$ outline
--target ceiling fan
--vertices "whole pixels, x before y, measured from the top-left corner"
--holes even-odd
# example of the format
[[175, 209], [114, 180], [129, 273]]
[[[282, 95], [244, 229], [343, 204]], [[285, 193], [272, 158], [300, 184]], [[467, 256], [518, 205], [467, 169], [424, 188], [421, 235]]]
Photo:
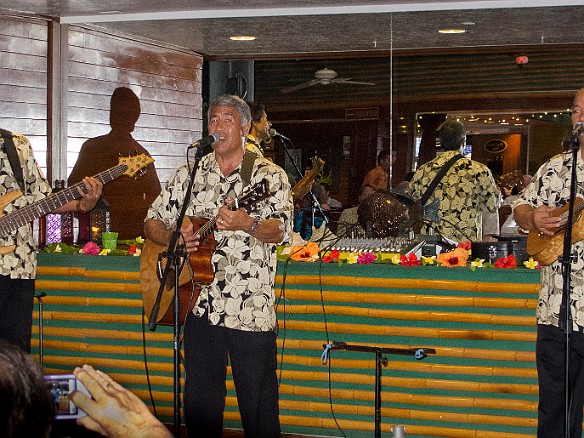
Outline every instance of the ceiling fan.
[[354, 81], [350, 80], [353, 78], [339, 78], [337, 72], [331, 69], [325, 68], [316, 71], [314, 74], [314, 79], [294, 86], [286, 87], [281, 89], [281, 93], [290, 93], [305, 88], [317, 85], [342, 84], [372, 85], [376, 85], [370, 82]]

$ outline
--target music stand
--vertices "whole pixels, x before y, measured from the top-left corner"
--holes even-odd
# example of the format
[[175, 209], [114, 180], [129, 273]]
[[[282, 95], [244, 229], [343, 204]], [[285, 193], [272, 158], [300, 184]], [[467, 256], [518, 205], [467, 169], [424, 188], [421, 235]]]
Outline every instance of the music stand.
[[375, 353], [376, 359], [375, 382], [375, 438], [381, 438], [381, 366], [387, 367], [388, 359], [384, 354], [406, 355], [413, 356], [418, 360], [422, 360], [429, 354], [436, 354], [435, 348], [402, 348], [382, 347], [363, 345], [351, 345], [344, 342], [339, 342], [333, 341], [333, 344], [323, 345], [323, 348], [333, 350], [343, 350]]

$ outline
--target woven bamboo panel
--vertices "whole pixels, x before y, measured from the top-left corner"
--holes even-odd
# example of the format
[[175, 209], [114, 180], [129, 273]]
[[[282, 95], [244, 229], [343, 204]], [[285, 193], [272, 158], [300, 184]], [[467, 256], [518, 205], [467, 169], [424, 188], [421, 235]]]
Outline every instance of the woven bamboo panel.
[[[436, 348], [436, 354], [419, 361], [412, 356], [387, 354], [387, 367], [381, 367], [381, 425], [383, 433], [390, 433], [393, 424], [405, 425], [407, 435], [423, 437], [521, 438], [535, 435], [537, 412], [537, 379], [534, 362], [535, 321], [534, 317], [538, 279], [537, 273], [529, 271], [447, 269], [443, 268], [407, 269], [384, 265], [352, 266], [293, 264], [286, 267], [286, 276], [277, 276], [279, 330], [278, 335], [281, 421], [283, 432], [335, 436], [363, 437], [371, 436], [374, 429], [375, 375], [375, 355], [368, 352], [333, 350], [324, 365], [321, 357], [324, 346], [334, 341], [385, 349]], [[153, 333], [143, 323], [137, 259], [121, 257], [61, 256], [41, 254], [37, 291], [48, 294], [43, 300], [43, 360], [47, 373], [69, 373], [74, 366], [89, 363], [109, 373], [150, 405], [150, 385], [158, 416], [170, 424], [173, 413], [173, 365], [172, 328], [159, 326]], [[241, 428], [233, 382], [229, 373], [225, 413], [226, 427]], [[38, 327], [35, 323], [33, 330], [34, 353], [39, 354]], [[38, 304], [33, 315], [38, 322]]]

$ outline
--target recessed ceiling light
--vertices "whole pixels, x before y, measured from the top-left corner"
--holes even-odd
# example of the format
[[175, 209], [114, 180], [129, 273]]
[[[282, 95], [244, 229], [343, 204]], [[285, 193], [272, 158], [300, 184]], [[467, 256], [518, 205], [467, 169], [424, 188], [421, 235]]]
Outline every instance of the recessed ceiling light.
[[457, 34], [464, 33], [467, 31], [464, 29], [441, 29], [440, 28], [439, 33], [446, 34]]
[[256, 39], [256, 37], [254, 36], [245, 36], [241, 35], [243, 36], [231, 36], [230, 39], [236, 41], [252, 41]]

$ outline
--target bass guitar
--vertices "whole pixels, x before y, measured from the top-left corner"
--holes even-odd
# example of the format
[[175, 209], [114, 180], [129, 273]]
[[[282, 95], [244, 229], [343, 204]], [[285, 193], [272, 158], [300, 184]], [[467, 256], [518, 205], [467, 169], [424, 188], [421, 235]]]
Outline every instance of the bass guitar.
[[[214, 277], [214, 272], [211, 261], [212, 256], [217, 244], [213, 234], [216, 229], [217, 216], [211, 219], [201, 218], [185, 218], [184, 227], [190, 220], [201, 239], [197, 251], [190, 253], [188, 258], [189, 266], [183, 266], [179, 274], [179, 289], [178, 293], [180, 302], [180, 324], [182, 325], [188, 312], [193, 310], [202, 287], [211, 283]], [[166, 263], [162, 256], [168, 247], [159, 245], [147, 239], [143, 246], [140, 259], [140, 283], [145, 314], [149, 320], [160, 288], [161, 279]], [[170, 270], [163, 288], [156, 320], [159, 325], [174, 325], [174, 306], [170, 306], [174, 299], [174, 271]], [[263, 180], [253, 186], [243, 195], [229, 205], [230, 209], [244, 208], [249, 213], [255, 209], [258, 203], [269, 196], [267, 180]]]
[[[563, 252], [563, 246], [565, 231], [565, 224], [556, 230], [554, 235], [541, 234], [536, 230], [531, 230], [528, 235], [527, 244], [527, 253], [539, 262], [541, 265], [546, 266], [556, 261]], [[584, 239], [584, 222], [580, 213], [584, 210], [584, 200], [578, 196], [574, 203], [574, 217], [572, 229], [572, 244]], [[551, 216], [562, 217], [564, 224], [567, 219], [569, 207], [569, 203], [562, 207], [558, 208], [551, 213]]]
[[[0, 216], [0, 235], [7, 236], [12, 232], [23, 226], [28, 224], [33, 220], [45, 215], [75, 199], [79, 198], [79, 187], [84, 192], [88, 192], [82, 181], [64, 189], [50, 194], [44, 198], [8, 214]], [[93, 177], [105, 184], [123, 175], [131, 176], [135, 176], [137, 172], [153, 162], [153, 158], [145, 154], [142, 154], [130, 157], [119, 157], [119, 164], [96, 175]], [[7, 205], [11, 203], [23, 194], [19, 191], [12, 191], [0, 197], [0, 212], [3, 212]], [[6, 254], [14, 251], [15, 245], [8, 245], [10, 246], [0, 247], [0, 254]]]

